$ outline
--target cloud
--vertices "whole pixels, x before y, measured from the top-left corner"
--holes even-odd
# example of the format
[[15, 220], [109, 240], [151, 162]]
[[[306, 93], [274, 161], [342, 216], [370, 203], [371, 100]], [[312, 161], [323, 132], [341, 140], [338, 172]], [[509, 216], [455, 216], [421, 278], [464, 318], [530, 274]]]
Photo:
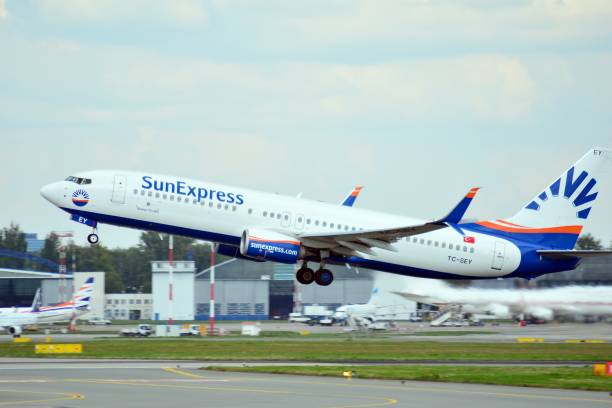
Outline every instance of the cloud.
[[4, 18], [7, 16], [7, 12], [5, 2], [5, 0], [0, 0], [0, 18]]
[[129, 1], [115, 0], [64, 0], [60, 1], [50, 0], [40, 0], [33, 4], [38, 7], [41, 14], [49, 19], [67, 21], [78, 24], [89, 24], [93, 22], [101, 24], [114, 24], [129, 23], [137, 21], [151, 21], [160, 23], [203, 24], [208, 21], [208, 14], [201, 2], [194, 0], [174, 0], [170, 1], [158, 0], [133, 0]]
[[612, 34], [612, 27], [609, 23], [612, 13], [612, 2], [605, 0], [553, 0], [510, 2], [465, 1], [406, 1], [384, 0], [374, 2], [363, 0], [337, 2], [334, 11], [305, 17], [295, 16], [291, 23], [300, 33], [304, 42], [323, 46], [331, 44], [352, 43], [359, 40], [371, 42], [375, 41], [408, 42], [413, 46], [424, 44], [431, 46], [471, 42], [481, 44], [519, 42], [525, 45], [581, 39], [589, 39]]

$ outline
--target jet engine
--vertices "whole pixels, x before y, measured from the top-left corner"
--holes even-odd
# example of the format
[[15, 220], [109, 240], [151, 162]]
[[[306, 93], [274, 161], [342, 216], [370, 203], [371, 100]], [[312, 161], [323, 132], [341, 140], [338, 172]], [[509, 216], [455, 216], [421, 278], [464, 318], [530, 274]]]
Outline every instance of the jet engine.
[[16, 337], [20, 336], [22, 333], [22, 328], [19, 326], [12, 326], [8, 328], [8, 332], [12, 335]]
[[291, 264], [295, 264], [298, 260], [304, 256], [305, 251], [300, 242], [294, 237], [273, 231], [262, 229], [248, 229], [243, 232], [241, 239], [240, 252], [243, 256], [259, 260], [265, 260], [282, 263]]

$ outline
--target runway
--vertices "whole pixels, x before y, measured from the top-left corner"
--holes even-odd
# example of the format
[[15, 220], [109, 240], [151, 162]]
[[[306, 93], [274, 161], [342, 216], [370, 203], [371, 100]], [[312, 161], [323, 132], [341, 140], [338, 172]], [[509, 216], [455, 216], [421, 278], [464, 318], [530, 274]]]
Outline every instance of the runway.
[[612, 398], [606, 393], [459, 384], [387, 381], [234, 373], [207, 372], [196, 369], [202, 363], [144, 362], [76, 362], [56, 360], [52, 363], [26, 364], [19, 362], [3, 363], [0, 369], [0, 406], [19, 407], [147, 407], [254, 407], [329, 408], [412, 407], [424, 406], [429, 407], [470, 406], [470, 408], [501, 407], [540, 408], [612, 406]]

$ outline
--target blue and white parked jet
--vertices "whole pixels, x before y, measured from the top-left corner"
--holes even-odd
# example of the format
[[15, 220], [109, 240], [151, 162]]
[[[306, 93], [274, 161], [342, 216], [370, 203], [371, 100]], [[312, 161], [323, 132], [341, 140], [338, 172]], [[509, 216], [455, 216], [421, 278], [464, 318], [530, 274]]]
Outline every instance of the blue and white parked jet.
[[93, 291], [94, 277], [89, 277], [74, 295], [70, 301], [51, 306], [40, 306], [40, 288], [37, 292], [33, 304], [31, 308], [19, 308], [3, 309], [0, 315], [0, 330], [6, 330], [15, 337], [20, 337], [24, 326], [64, 322], [68, 322], [87, 312], [89, 308]]
[[[355, 208], [351, 206], [359, 190], [353, 191], [341, 206], [178, 177], [116, 170], [82, 172], [43, 187], [41, 193], [47, 200], [70, 214], [73, 220], [94, 228], [87, 240], [92, 244], [98, 243], [97, 227], [101, 223], [186, 236], [218, 243], [220, 253], [238, 258], [301, 265], [296, 275], [301, 284], [315, 283], [325, 286], [333, 282], [333, 274], [324, 266], [328, 264], [350, 265], [411, 276], [445, 279], [469, 279], [511, 277], [533, 278], [543, 274], [574, 269], [583, 257], [606, 255], [612, 251], [578, 251], [573, 248], [597, 200], [601, 183], [607, 183], [612, 161], [612, 151], [595, 147], [510, 218], [473, 222], [461, 221], [478, 189], [474, 187], [447, 216], [433, 221], [426, 221]], [[309, 262], [320, 264], [316, 272], [308, 267]]]

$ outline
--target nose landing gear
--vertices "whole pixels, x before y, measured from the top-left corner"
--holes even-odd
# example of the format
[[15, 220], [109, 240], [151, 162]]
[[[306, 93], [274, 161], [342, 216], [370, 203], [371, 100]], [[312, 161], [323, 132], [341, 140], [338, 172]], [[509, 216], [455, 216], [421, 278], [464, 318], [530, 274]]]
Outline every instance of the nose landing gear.
[[93, 246], [97, 245], [99, 242], [99, 237], [95, 228], [94, 231], [90, 234], [87, 237], [87, 241]]

